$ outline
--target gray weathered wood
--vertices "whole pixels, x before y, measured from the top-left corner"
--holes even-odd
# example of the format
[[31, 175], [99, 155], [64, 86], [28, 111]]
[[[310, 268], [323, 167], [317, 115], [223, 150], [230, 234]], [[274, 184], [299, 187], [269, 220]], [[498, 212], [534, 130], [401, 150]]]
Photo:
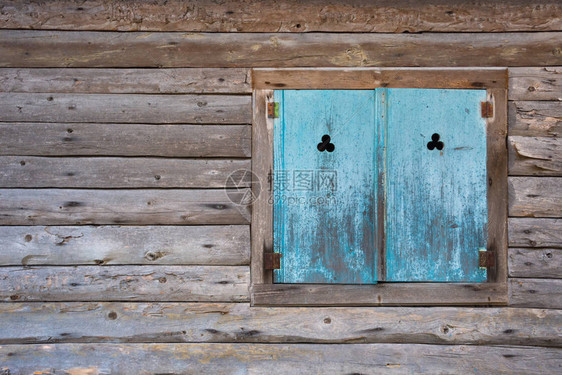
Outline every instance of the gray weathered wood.
[[467, 2], [458, 0], [413, 2], [405, 0], [386, 0], [373, 2], [363, 0], [302, 2], [297, 0], [286, 0], [281, 3], [273, 0], [255, 2], [248, 0], [226, 2], [169, 0], [165, 2], [144, 1], [116, 3], [104, 0], [58, 0], [40, 4], [13, 0], [4, 0], [0, 6], [0, 28], [26, 28], [33, 29], [130, 31], [134, 30], [167, 31], [252, 32], [311, 32], [315, 31], [352, 32], [374, 32], [473, 31], [478, 32], [562, 30], [562, 9], [557, 1]]
[[225, 69], [210, 69], [200, 68], [174, 69], [31, 69], [1, 68], [0, 73], [0, 92], [51, 93], [129, 93], [158, 94], [171, 93], [176, 94], [241, 93], [251, 93], [251, 84], [248, 69], [239, 68]]
[[310, 33], [301, 34], [285, 33], [204, 33], [194, 34], [172, 33], [136, 33], [15, 30], [0, 30], [0, 67], [216, 67], [269, 67], [346, 66], [547, 66], [561, 64], [559, 34], [555, 32], [533, 33], [507, 33], [497, 34], [475, 33], [378, 34]]
[[511, 177], [508, 179], [509, 199], [509, 216], [515, 216], [540, 217], [562, 217], [562, 178], [556, 177]]
[[96, 224], [136, 224], [140, 225], [169, 224], [191, 225], [200, 224], [248, 224], [250, 217], [249, 207], [233, 203], [228, 196], [239, 201], [247, 190], [228, 190], [229, 195], [224, 189], [208, 190], [180, 190], [174, 189], [154, 190], [83, 190], [61, 189], [0, 189], [0, 225], [73, 225]]
[[508, 139], [509, 165], [509, 175], [561, 176], [562, 176], [562, 139], [553, 137], [533, 137], [511, 136]]
[[154, 156], [177, 157], [249, 157], [251, 153], [251, 127], [247, 125], [162, 125], [128, 124], [26, 123], [14, 123], [4, 124], [0, 123], [0, 155], [71, 156], [77, 155], [112, 156]]
[[562, 279], [538, 279], [514, 278], [509, 280], [509, 305], [513, 306], [528, 307], [556, 309], [562, 309]]
[[562, 106], [560, 102], [554, 101], [518, 101], [509, 103], [509, 129], [510, 135], [544, 137], [557, 137], [562, 135]]
[[134, 265], [138, 264], [157, 265], [249, 265], [250, 252], [249, 226], [239, 226], [64, 226], [60, 227], [28, 226], [8, 226], [0, 227], [0, 266], [19, 265], [25, 266], [38, 265]]
[[508, 222], [509, 242], [509, 246], [524, 247], [551, 247], [562, 248], [562, 219], [545, 219], [523, 218], [510, 218]]
[[541, 68], [527, 67], [521, 68], [509, 68], [509, 99], [512, 100], [562, 100], [562, 67], [547, 67]]
[[445, 306], [464, 305], [507, 305], [507, 284], [487, 282], [476, 284], [452, 283], [387, 283], [372, 285], [318, 284], [252, 284], [252, 303], [256, 305], [279, 306], [417, 306], [428, 306], [441, 305]]
[[111, 94], [3, 93], [0, 92], [0, 122], [31, 122], [35, 121], [52, 122], [151, 123], [217, 123], [228, 124], [251, 123], [250, 97], [237, 95], [146, 95]]
[[273, 308], [251, 307], [247, 304], [189, 303], [129, 303], [71, 302], [67, 303], [10, 303], [0, 304], [0, 345], [15, 344], [89, 342], [221, 342], [290, 343], [412, 343], [437, 344], [518, 345], [562, 346], [562, 338], [556, 327], [562, 326], [562, 310], [506, 308], [453, 308], [449, 307], [417, 308], [392, 307], [378, 308]]
[[[7, 156], [0, 156], [0, 188], [19, 187], [25, 188], [38, 187], [82, 188], [214, 188], [227, 186], [227, 180], [228, 176], [241, 170], [250, 170], [250, 160], [176, 159], [148, 158], [109, 158], [105, 157], [89, 158], [58, 158]], [[250, 187], [249, 175], [241, 174], [240, 187]]]
[[198, 301], [202, 302], [209, 301], [248, 301], [249, 267], [245, 266], [87, 266], [70, 267], [51, 266], [47, 267], [0, 267], [0, 300], [5, 301], [179, 301], [183, 302]]
[[61, 374], [132, 374], [136, 375], [155, 374], [214, 374], [218, 375], [235, 374], [247, 375], [270, 374], [288, 375], [301, 374], [363, 374], [367, 375], [387, 373], [396, 374], [501, 374], [518, 375], [539, 374], [552, 375], [560, 372], [562, 350], [558, 348], [495, 346], [466, 346], [399, 344], [357, 344], [353, 345], [323, 344], [162, 344], [67, 344], [5, 345], [0, 347], [0, 362], [3, 369], [13, 375], [38, 373]]
[[508, 252], [509, 256], [509, 277], [542, 278], [562, 278], [562, 249], [537, 249], [515, 248], [510, 248]]

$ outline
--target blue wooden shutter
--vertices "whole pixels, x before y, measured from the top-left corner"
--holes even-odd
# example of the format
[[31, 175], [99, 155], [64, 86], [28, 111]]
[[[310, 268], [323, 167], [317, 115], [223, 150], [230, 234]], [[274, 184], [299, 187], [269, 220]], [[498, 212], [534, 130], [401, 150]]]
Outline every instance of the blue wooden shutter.
[[480, 102], [486, 100], [486, 90], [380, 89], [378, 97], [378, 116], [386, 130], [386, 281], [431, 281], [480, 282], [486, 280], [486, 271], [478, 268], [478, 249], [487, 246], [487, 222], [486, 123], [480, 113]]
[[352, 283], [357, 284], [376, 283], [376, 191], [377, 173], [374, 156], [376, 147], [375, 106], [375, 90], [279, 90], [274, 93], [275, 102], [279, 102], [280, 117], [274, 121], [274, 250], [282, 254], [280, 270], [274, 271], [274, 281], [282, 283]]

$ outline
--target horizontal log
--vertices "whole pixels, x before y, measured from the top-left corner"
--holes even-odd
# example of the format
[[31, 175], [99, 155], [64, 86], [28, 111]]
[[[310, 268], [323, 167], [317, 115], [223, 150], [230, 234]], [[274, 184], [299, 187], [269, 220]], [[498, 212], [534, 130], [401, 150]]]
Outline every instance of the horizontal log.
[[270, 0], [257, 2], [249, 0], [222, 2], [169, 0], [165, 2], [110, 2], [103, 0], [90, 0], [86, 1], [66, 0], [50, 1], [44, 4], [4, 0], [0, 6], [0, 28], [12, 28], [71, 30], [170, 31], [247, 32], [309, 32], [313, 31], [354, 32], [382, 32], [473, 31], [478, 32], [562, 30], [562, 7], [555, 1], [466, 2], [460, 1], [425, 1], [421, 3], [404, 0], [388, 0], [373, 2], [362, 0], [300, 2], [296, 0], [286, 0], [281, 3]]
[[560, 65], [562, 58], [559, 52], [559, 34], [555, 32], [535, 33], [509, 33], [491, 34], [479, 33], [377, 34], [309, 33], [200, 33], [136, 33], [15, 30], [0, 30], [0, 67], [191, 67], [307, 67], [330, 66], [390, 66], [394, 67], [411, 66], [545, 66]]
[[148, 158], [110, 158], [106, 157], [86, 158], [58, 158], [7, 156], [0, 156], [0, 188], [21, 188], [42, 187], [73, 188], [214, 188], [227, 186], [231, 174], [236, 177], [240, 187], [250, 187], [250, 174], [242, 172], [251, 169], [250, 160], [176, 159]]
[[258, 68], [252, 69], [252, 82], [254, 89], [267, 89], [271, 90], [280, 89], [338, 89], [361, 90], [374, 89], [378, 87], [401, 88], [435, 88], [458, 89], [480, 89], [485, 88], [489, 89], [498, 88], [505, 89], [507, 85], [507, 68], [381, 68], [376, 68], [350, 68], [346, 69], [332, 68]]
[[121, 94], [125, 93], [138, 94], [197, 94], [220, 93], [251, 93], [251, 84], [248, 69], [239, 68], [225, 69], [201, 69], [197, 68], [177, 69], [30, 69], [4, 68], [0, 71], [0, 92], [43, 93], [80, 93]]
[[514, 278], [509, 280], [509, 305], [513, 306], [558, 309], [562, 309], [562, 279], [532, 279]]
[[0, 93], [0, 122], [53, 122], [146, 123], [164, 124], [173, 123], [191, 123], [228, 124], [251, 123], [250, 97], [237, 95], [142, 95], [116, 94], [82, 94]]
[[562, 136], [562, 105], [556, 101], [519, 101], [515, 102], [509, 102], [508, 111], [509, 134], [515, 136], [546, 137], [555, 137]]
[[425, 373], [438, 374], [451, 373], [506, 374], [513, 375], [544, 374], [551, 375], [559, 372], [561, 350], [557, 348], [494, 346], [460, 346], [401, 344], [357, 344], [353, 345], [323, 344], [163, 344], [109, 344], [66, 344], [10, 345], [0, 346], [0, 364], [10, 374], [54, 373], [93, 374], [110, 373], [143, 375], [148, 374], [214, 374], [219, 375], [236, 374], [369, 374], [391, 373], [396, 374], [416, 374]]
[[374, 285], [294, 284], [254, 284], [252, 288], [252, 301], [253, 305], [272, 306], [430, 306], [439, 305], [443, 306], [466, 305], [507, 305], [507, 284], [493, 282], [476, 284], [452, 283], [385, 283]]
[[509, 206], [508, 210], [510, 216], [543, 217], [553, 217], [555, 218], [562, 217], [562, 178], [556, 177], [510, 177], [508, 180]]
[[64, 226], [60, 227], [46, 226], [5, 226], [0, 228], [0, 266], [64, 265], [138, 265], [142, 264], [169, 265], [249, 265], [250, 251], [249, 227], [245, 225], [239, 226]]
[[247, 125], [163, 125], [129, 124], [25, 123], [14, 123], [4, 124], [0, 123], [0, 155], [65, 156], [147, 156], [180, 157], [249, 157], [251, 153], [251, 127]]
[[509, 100], [524, 100], [528, 101], [541, 100], [553, 100], [558, 101], [562, 100], [562, 67], [546, 67], [542, 68], [532, 67], [524, 67], [518, 68], [509, 68]]
[[520, 247], [551, 247], [562, 248], [562, 219], [544, 219], [522, 218], [510, 218], [508, 222], [509, 242], [509, 246]]
[[0, 225], [70, 225], [103, 224], [165, 225], [232, 224], [249, 224], [249, 206], [236, 204], [231, 201], [241, 202], [248, 190], [177, 190], [173, 189], [131, 190], [83, 190], [61, 189], [0, 189]]
[[250, 279], [249, 267], [245, 266], [87, 266], [70, 267], [51, 266], [34, 268], [26, 267], [0, 267], [0, 300], [5, 301], [177, 301], [185, 302], [196, 301], [202, 302], [211, 301], [221, 302], [248, 301], [248, 287]]
[[562, 176], [562, 139], [553, 137], [533, 137], [511, 136], [508, 139], [509, 165], [509, 175]]
[[508, 260], [509, 276], [514, 277], [541, 278], [562, 278], [562, 249], [539, 249], [517, 248], [510, 248], [508, 251]]
[[140, 343], [145, 342], [244, 342], [267, 343], [403, 343], [440, 344], [519, 345], [562, 346], [562, 339], [554, 328], [562, 325], [562, 312], [557, 310], [506, 308], [452, 308], [448, 307], [418, 308], [391, 307], [379, 308], [272, 308], [252, 307], [248, 304], [162, 303], [129, 303], [71, 302], [67, 303], [10, 303], [0, 304], [0, 320], [4, 328], [0, 331], [0, 345], [45, 343], [114, 342]]

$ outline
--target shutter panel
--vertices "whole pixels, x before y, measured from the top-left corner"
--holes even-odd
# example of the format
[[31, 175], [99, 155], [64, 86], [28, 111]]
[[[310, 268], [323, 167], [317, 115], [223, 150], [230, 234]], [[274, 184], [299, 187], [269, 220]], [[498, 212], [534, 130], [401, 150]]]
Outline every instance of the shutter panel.
[[487, 246], [487, 216], [486, 123], [480, 113], [480, 103], [486, 100], [486, 90], [387, 89], [379, 89], [377, 99], [378, 116], [386, 132], [386, 281], [399, 281], [482, 282], [486, 280], [486, 271], [478, 268], [478, 249]]
[[360, 284], [376, 283], [376, 197], [377, 171], [374, 158], [376, 147], [375, 106], [375, 90], [275, 90], [274, 101], [279, 102], [279, 118], [274, 120], [274, 180], [273, 184], [274, 224], [274, 251], [281, 253], [281, 269], [274, 271], [274, 281], [281, 283], [337, 283]]

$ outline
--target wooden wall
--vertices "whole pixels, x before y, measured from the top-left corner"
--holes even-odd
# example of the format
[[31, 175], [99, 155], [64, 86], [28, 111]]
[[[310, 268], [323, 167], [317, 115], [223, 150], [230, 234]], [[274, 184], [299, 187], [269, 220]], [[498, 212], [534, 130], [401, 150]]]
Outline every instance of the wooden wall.
[[[458, 373], [555, 374], [562, 368], [562, 116], [562, 7], [558, 1], [436, 1], [314, 1], [304, 4], [294, 0], [256, 2], [164, 1], [57, 0], [49, 2], [0, 1], [0, 348], [0, 374], [140, 374], [157, 373], [192, 374], [333, 373], [380, 374]], [[251, 164], [251, 67], [297, 67], [301, 66], [509, 66], [509, 307], [431, 307], [283, 308], [249, 307], [250, 270], [249, 210], [231, 204], [223, 191], [228, 174]]]

